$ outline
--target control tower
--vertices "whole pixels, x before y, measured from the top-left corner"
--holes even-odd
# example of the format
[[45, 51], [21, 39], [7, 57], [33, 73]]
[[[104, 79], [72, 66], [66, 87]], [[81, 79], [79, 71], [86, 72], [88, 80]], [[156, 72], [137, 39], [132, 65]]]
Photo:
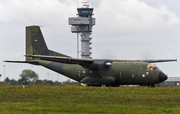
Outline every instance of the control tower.
[[[77, 37], [78, 37], [78, 33], [80, 33], [81, 39], [81, 58], [92, 58], [89, 56], [93, 53], [89, 51], [92, 49], [90, 46], [92, 43], [90, 41], [92, 38], [90, 36], [92, 32], [92, 26], [95, 25], [95, 18], [92, 18], [93, 12], [93, 8], [90, 8], [88, 2], [83, 2], [82, 1], [83, 5], [81, 8], [77, 8], [78, 13], [78, 17], [73, 17], [69, 18], [69, 25], [73, 25], [71, 27], [71, 32], [73, 33], [77, 33]], [[77, 51], [79, 52], [79, 48]]]

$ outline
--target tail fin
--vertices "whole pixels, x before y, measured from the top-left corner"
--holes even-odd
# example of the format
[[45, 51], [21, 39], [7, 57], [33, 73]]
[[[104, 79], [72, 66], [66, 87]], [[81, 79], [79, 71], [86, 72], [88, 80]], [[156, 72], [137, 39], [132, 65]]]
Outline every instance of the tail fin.
[[[56, 56], [69, 57], [67, 56], [62, 54], [49, 50], [46, 44], [43, 36], [39, 26], [27, 26], [26, 29], [26, 55], [43, 55]], [[26, 61], [34, 59], [33, 57], [26, 57]]]

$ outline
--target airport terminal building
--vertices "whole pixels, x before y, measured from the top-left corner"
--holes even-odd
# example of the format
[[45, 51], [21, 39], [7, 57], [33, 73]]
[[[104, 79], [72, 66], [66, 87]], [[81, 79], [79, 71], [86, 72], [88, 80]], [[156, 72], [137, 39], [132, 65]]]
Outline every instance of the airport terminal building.
[[162, 86], [180, 86], [180, 77], [168, 77], [168, 79], [160, 84]]

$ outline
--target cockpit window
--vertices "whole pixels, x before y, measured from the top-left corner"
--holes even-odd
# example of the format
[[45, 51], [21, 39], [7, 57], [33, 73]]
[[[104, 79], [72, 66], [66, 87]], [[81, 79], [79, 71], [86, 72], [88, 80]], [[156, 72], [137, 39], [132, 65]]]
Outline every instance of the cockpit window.
[[159, 70], [159, 68], [154, 64], [150, 63], [150, 65], [149, 63], [146, 70], [148, 71]]

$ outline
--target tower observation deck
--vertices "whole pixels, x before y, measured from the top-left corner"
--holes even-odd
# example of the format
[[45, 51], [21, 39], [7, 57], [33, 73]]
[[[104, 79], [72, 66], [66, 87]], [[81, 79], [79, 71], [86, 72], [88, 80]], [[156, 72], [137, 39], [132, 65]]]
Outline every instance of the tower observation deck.
[[81, 8], [77, 8], [78, 13], [78, 17], [73, 17], [69, 18], [69, 25], [73, 25], [71, 27], [71, 32], [74, 33], [78, 33], [76, 34], [80, 33], [81, 39], [81, 58], [92, 58], [89, 56], [93, 53], [89, 51], [92, 49], [90, 46], [92, 43], [90, 41], [92, 38], [90, 36], [92, 32], [92, 26], [95, 25], [95, 18], [92, 18], [93, 12], [93, 8], [89, 8], [89, 6], [88, 2], [83, 2], [83, 6]]

